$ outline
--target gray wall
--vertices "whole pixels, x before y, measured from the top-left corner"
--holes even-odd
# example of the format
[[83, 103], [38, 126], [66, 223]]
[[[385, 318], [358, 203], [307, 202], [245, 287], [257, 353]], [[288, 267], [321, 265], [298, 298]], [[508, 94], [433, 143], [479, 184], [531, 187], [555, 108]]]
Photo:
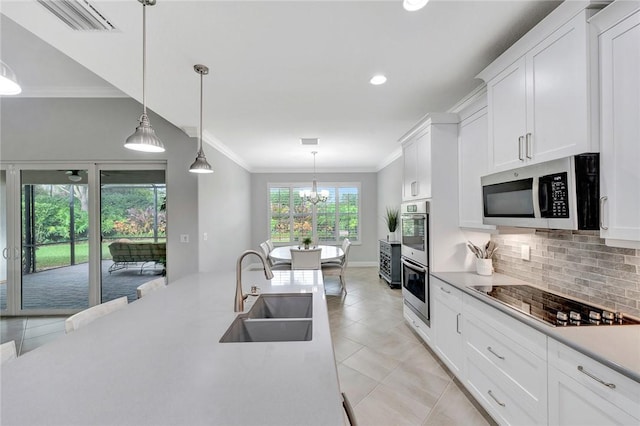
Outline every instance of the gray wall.
[[[387, 234], [389, 233], [384, 219], [387, 207], [399, 209], [402, 199], [403, 158], [399, 157], [377, 173], [377, 180], [378, 196], [377, 211], [378, 217], [377, 226], [377, 234], [379, 239], [386, 239]], [[399, 227], [396, 231], [397, 238], [400, 238], [400, 232]]]
[[[214, 173], [200, 176], [198, 183], [199, 238], [200, 242], [199, 247], [200, 271], [234, 270], [237, 258], [244, 250], [258, 247], [251, 243], [252, 221], [251, 196], [251, 177], [250, 173], [211, 147], [205, 146], [205, 153], [209, 162], [212, 166]], [[257, 262], [257, 259], [248, 257], [247, 262]], [[202, 237], [206, 232], [207, 240]]]
[[[166, 180], [167, 186], [168, 243], [167, 248], [168, 263], [167, 268], [170, 281], [196, 271], [198, 267], [197, 219], [198, 193], [197, 177], [187, 171], [195, 157], [196, 143], [175, 126], [149, 111], [151, 124], [167, 148], [166, 152], [158, 154], [146, 154], [127, 150], [122, 146], [125, 140], [134, 130], [142, 110], [141, 104], [131, 99], [124, 98], [89, 99], [55, 98], [13, 98], [1, 97], [0, 102], [0, 158], [3, 162], [26, 161], [141, 161], [150, 160], [167, 162]], [[190, 243], [180, 243], [180, 234], [190, 234]]]
[[[376, 173], [316, 173], [317, 182], [360, 182], [361, 188], [361, 243], [352, 245], [349, 256], [349, 264], [355, 266], [364, 266], [377, 264], [378, 252], [378, 242], [377, 182]], [[268, 228], [269, 206], [267, 193], [268, 183], [310, 183], [314, 176], [310, 173], [253, 173], [251, 177], [251, 209], [252, 213], [251, 220], [251, 246], [255, 249], [259, 249], [259, 244], [268, 238]]]

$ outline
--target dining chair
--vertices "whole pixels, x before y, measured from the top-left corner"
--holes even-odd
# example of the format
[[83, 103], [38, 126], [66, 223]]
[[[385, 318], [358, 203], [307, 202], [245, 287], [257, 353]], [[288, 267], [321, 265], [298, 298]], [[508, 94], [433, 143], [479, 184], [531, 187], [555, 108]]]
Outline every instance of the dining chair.
[[270, 253], [274, 248], [275, 248], [273, 243], [271, 239], [269, 239], [265, 241], [265, 242], [268, 247]]
[[13, 339], [0, 345], [0, 365], [13, 359], [17, 358], [17, 354], [15, 342]]
[[267, 243], [266, 241], [260, 244], [260, 248], [262, 252], [267, 260], [272, 270], [287, 270], [291, 269], [291, 263], [286, 261], [273, 261], [269, 254], [272, 249], [269, 249], [268, 241]]
[[321, 268], [324, 276], [339, 276], [341, 286], [341, 290], [346, 294], [347, 293], [346, 286], [345, 276], [348, 259], [348, 255], [352, 244], [348, 239], [344, 239], [342, 247], [344, 255], [339, 262], [328, 262], [322, 263]]
[[65, 320], [65, 332], [69, 333], [83, 327], [98, 318], [125, 307], [128, 303], [127, 295], [86, 309], [71, 316]]
[[162, 288], [166, 287], [167, 283], [166, 282], [166, 277], [162, 277], [147, 282], [137, 287], [136, 291], [138, 300], [139, 299], [153, 291]]
[[309, 249], [302, 249], [290, 248], [292, 261], [291, 266], [291, 270], [313, 270], [321, 268], [321, 248]]

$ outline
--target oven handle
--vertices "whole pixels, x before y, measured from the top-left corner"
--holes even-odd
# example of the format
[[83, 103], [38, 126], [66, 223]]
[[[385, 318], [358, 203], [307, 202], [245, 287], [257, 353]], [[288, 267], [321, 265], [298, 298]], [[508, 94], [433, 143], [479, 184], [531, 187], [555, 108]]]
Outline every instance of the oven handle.
[[402, 264], [415, 271], [423, 273], [426, 273], [426, 269], [425, 269], [414, 264], [408, 262], [403, 259], [401, 259]]
[[402, 214], [401, 217], [403, 219], [415, 219], [419, 220], [420, 219], [425, 219], [426, 221], [426, 214]]

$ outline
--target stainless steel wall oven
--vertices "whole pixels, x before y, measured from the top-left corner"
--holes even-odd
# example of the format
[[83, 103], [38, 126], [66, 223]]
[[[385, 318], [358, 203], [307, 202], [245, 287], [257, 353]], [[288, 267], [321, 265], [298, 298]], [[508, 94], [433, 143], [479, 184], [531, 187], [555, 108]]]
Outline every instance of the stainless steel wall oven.
[[401, 204], [401, 238], [402, 288], [404, 303], [420, 318], [424, 321], [426, 325], [430, 325], [429, 278], [429, 201], [417, 201]]

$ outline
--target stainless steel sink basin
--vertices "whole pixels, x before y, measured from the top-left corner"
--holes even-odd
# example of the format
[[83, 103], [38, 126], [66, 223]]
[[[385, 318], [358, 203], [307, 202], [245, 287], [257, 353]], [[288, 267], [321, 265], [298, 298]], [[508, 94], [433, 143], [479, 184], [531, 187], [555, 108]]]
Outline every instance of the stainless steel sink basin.
[[308, 293], [298, 293], [296, 294], [263, 294], [259, 296], [252, 307], [247, 314], [248, 318], [254, 319], [261, 318], [312, 318], [312, 294]]
[[312, 337], [312, 293], [290, 293], [288, 294], [261, 294], [247, 313], [238, 315], [227, 330], [220, 340], [221, 343], [248, 342], [310, 341]]
[[235, 319], [220, 340], [221, 343], [247, 342], [273, 342], [296, 341], [310, 341], [312, 337], [312, 319], [308, 318], [272, 319], [252, 319], [247, 317], [247, 314], [242, 314]]

